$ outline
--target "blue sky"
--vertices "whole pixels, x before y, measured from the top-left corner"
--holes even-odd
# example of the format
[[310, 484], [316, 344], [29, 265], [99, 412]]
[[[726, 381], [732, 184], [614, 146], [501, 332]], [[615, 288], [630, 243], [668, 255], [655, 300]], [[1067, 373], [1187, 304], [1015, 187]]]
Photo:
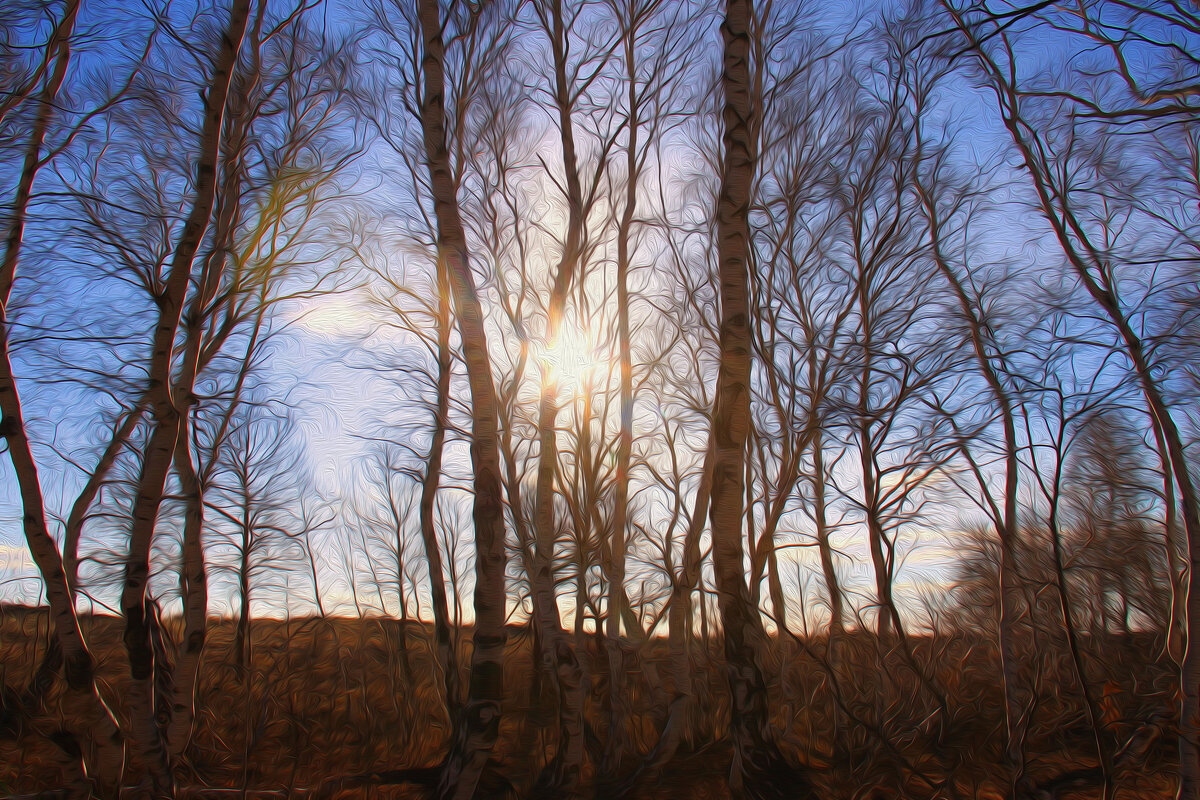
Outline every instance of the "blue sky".
[[[430, 298], [429, 258], [405, 235], [420, 224], [411, 184], [394, 154], [376, 140], [340, 178], [353, 203], [330, 203], [309, 253], [325, 248], [329, 254], [296, 277], [298, 283], [336, 270], [345, 293], [281, 305], [275, 320], [282, 332], [259, 379], [292, 405], [304, 452], [290, 468], [306, 480], [305, 501], [327, 504], [339, 516], [315, 538], [327, 566], [321, 576], [331, 607], [350, 608], [350, 584], [342, 577], [345, 548], [382, 499], [379, 489], [364, 484], [377, 437], [390, 436], [421, 451], [428, 439], [419, 431], [429, 418], [420, 381], [373, 371], [380, 360], [401, 370], [429, 363], [424, 346], [393, 327], [396, 319], [371, 298], [383, 288], [373, 269]], [[189, 139], [156, 141], [143, 108], [121, 130], [143, 140], [122, 140], [96, 161], [105, 132], [95, 126], [39, 177], [38, 190], [48, 199], [28, 238], [21, 322], [66, 330], [74, 340], [60, 343], [43, 331], [21, 357], [22, 390], [49, 504], [59, 515], [83, 478], [70, 461], [91, 464], [106, 416], [117, 406], [103, 391], [59, 379], [79, 379], [93, 365], [110, 369], [124, 357], [123, 376], [136, 387], [150, 308], [144, 294], [75, 234], [87, 221], [68, 216], [70, 206], [49, 205], [51, 193], [82, 183], [92, 162], [139, 176], [136, 159], [154, 156], [181, 171], [187, 165]], [[1046, 232], [994, 108], [994, 97], [967, 76], [954, 75], [941, 86], [934, 121], [944, 127], [959, 166], [987, 168], [992, 210], [978, 220], [973, 260], [1021, 272], [1028, 287], [1041, 274], [1056, 274], [1061, 258], [1046, 240]], [[545, 275], [563, 225], [551, 175], [558, 175], [554, 135], [546, 109], [529, 110], [520, 149], [524, 161], [521, 201], [533, 263], [527, 311], [532, 328], [540, 324], [535, 304], [544, 301]], [[104, 86], [119, 85], [145, 40], [145, 21], [140, 10], [89, 2], [70, 96], [80, 109]], [[944, 590], [956, 541], [947, 532], [975, 518], [971, 504], [938, 483], [928, 520], [904, 528], [900, 535], [910, 592]], [[28, 599], [37, 591], [21, 538], [14, 482], [6, 460], [0, 471], [0, 599]], [[695, 143], [680, 135], [681, 146], [657, 153], [652, 161], [667, 177], [665, 213], [690, 222], [705, 219], [700, 190], [683, 175], [700, 163]], [[183, 48], [161, 36], [155, 64], [159, 78], [180, 81], [169, 108], [194, 123], [198, 108], [194, 84], [201, 64]], [[872, 578], [861, 529], [855, 522], [837, 533], [848, 578], [862, 605], [868, 605]], [[1058, 71], [1068, 54], [1062, 37], [1041, 34], [1023, 39], [1022, 68], [1030, 74]], [[637, 255], [648, 294], [670, 295], [668, 257], [660, 242], [647, 234]], [[487, 285], [497, 376], [507, 376], [517, 335], [496, 304], [498, 285]], [[643, 475], [636, 508], [650, 521], [666, 525], [666, 495]], [[865, 5], [821, 5], [828, 34], [849, 30], [850, 21], [878, 9]], [[587, 287], [596, 306], [611, 292], [610, 242], [604, 243]], [[330, 32], [349, 31], [362, 17], [351, 3], [325, 5], [323, 13]], [[463, 523], [468, 496], [453, 488], [440, 501], [447, 520]], [[800, 582], [818, 583], [813, 548], [790, 549], [802, 571]], [[680, 400], [646, 395], [638, 399], [653, 410], [645, 417], [661, 421]], [[185, 206], [187, 193], [178, 171], [164, 186], [175, 213]], [[847, 510], [857, 487], [850, 464], [834, 474]], [[448, 480], [465, 485], [465, 446], [454, 443]], [[203, 16], [199, 25], [180, 27], [180, 36], [210, 33], [220, 14]], [[797, 544], [812, 528], [798, 511], [786, 519]], [[581, 123], [583, 159], [594, 156], [598, 132]], [[465, 553], [470, 540], [465, 525], [448, 525], [449, 535]], [[9, 188], [13, 162], [7, 158], [0, 167], [0, 186]], [[533, 366], [522, 398], [527, 403], [537, 390]], [[190, 20], [193, 8], [175, 5], [171, 19]], [[704, 249], [693, 236], [684, 243], [689, 259]], [[1076, 368], [1095, 369], [1100, 357], [1083, 355]], [[697, 452], [679, 451], [684, 466], [698, 464]], [[98, 333], [122, 338], [119, 344], [85, 339]], [[596, 327], [612, 326], [612, 308], [607, 306]], [[340, 135], [348, 142], [364, 133], [348, 125]], [[1015, 308], [1030, 300], [1031, 294], [1004, 298]], [[521, 51], [526, 59], [545, 54], [534, 44]], [[647, 323], [645, 347], [661, 343]], [[544, 64], [531, 63], [525, 74], [536, 76]], [[461, 380], [456, 382], [456, 401], [466, 397]], [[371, 603], [372, 592], [363, 590], [358, 602]], [[113, 199], [124, 185], [109, 183]], [[633, 555], [648, 558], [648, 544]], [[365, 581], [365, 556], [357, 579]], [[410, 564], [417, 550], [410, 536]], [[699, 212], [687, 217], [688, 202]]]

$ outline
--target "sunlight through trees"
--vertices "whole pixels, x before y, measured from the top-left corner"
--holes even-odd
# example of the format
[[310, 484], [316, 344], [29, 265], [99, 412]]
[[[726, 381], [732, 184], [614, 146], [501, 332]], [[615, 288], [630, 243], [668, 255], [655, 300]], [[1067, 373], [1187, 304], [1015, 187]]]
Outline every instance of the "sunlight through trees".
[[216, 0], [204, 3], [14, 0], [0, 8], [0, 428], [5, 447], [0, 535], [0, 798], [369, 797], [505, 798], [1176, 798], [1200, 800], [1200, 518], [1196, 450], [1200, 445], [1200, 14], [1186, 3], [917, 1], [876, 5], [777, 0]]

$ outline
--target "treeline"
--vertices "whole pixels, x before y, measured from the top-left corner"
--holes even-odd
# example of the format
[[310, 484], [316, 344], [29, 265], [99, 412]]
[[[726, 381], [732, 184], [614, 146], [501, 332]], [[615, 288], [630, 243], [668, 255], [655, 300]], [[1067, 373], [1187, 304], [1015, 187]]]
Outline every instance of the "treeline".
[[[1200, 15], [1183, 4], [978, 5], [918, 3], [854, 17], [810, 4], [729, 0], [723, 9], [666, 0], [288, 3], [250, 0], [193, 8], [24, 0], [0, 10], [0, 178], [5, 236], [0, 274], [0, 401], [13, 497], [51, 625], [44, 648], [15, 610], [0, 719], [13, 742], [50, 751], [68, 795], [165, 797], [223, 784], [326, 793], [404, 783], [440, 798], [630, 796], [675, 777], [680, 760], [712, 752], [732, 797], [865, 796], [867, 785], [926, 797], [972, 797], [982, 785], [1010, 797], [1165, 790], [1140, 774], [1178, 760], [1179, 797], [1200, 796], [1200, 656], [1188, 643], [1200, 612], [1188, 569], [1200, 547], [1196, 478], [1200, 66], [1193, 56]], [[445, 735], [365, 747], [341, 776], [253, 769], [255, 740], [300, 760], [304, 715], [331, 721], [443, 726]], [[227, 751], [242, 773], [196, 765], [235, 737], [213, 721], [230, 680], [266, 721]], [[355, 663], [361, 687], [341, 671], [341, 695], [393, 697], [393, 709], [300, 703], [301, 694], [338, 695], [337, 680], [301, 660]], [[352, 400], [320, 417], [326, 374], [353, 376]], [[324, 452], [340, 430], [355, 444], [339, 457]], [[354, 649], [377, 621], [381, 652]]]

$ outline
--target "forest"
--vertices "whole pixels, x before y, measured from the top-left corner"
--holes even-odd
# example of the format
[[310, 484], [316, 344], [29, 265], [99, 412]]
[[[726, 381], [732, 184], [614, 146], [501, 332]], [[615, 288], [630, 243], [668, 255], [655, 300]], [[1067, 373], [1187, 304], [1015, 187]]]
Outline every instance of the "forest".
[[11, 799], [702, 798], [741, 800], [1200, 798], [1200, 626], [1200, 499], [1200, 9], [1189, 0], [722, 0], [7, 0], [0, 10], [0, 797]]

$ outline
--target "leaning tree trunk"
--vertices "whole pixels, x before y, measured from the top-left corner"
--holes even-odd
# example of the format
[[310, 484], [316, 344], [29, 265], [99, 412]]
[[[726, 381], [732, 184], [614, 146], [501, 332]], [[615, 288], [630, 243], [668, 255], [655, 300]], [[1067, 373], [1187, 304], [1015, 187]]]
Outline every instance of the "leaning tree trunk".
[[77, 592], [79, 546], [90, 509], [121, 452], [127, 444], [137, 426], [141, 422], [145, 409], [144, 403], [139, 400], [138, 404], [123, 412], [119, 422], [114, 429], [109, 441], [72, 506], [65, 525], [63, 551], [64, 568], [73, 592]]
[[1180, 769], [1179, 797], [1188, 800], [1200, 799], [1200, 646], [1200, 594], [1191, 583], [1200, 571], [1200, 497], [1193, 482], [1182, 437], [1145, 344], [1118, 297], [1109, 269], [1109, 258], [1095, 246], [1071, 204], [1070, 195], [1055, 184], [1055, 172], [1034, 127], [1022, 116], [1020, 92], [998, 63], [984, 50], [983, 41], [958, 13], [949, 10], [958, 28], [965, 35], [992, 83], [1004, 123], [1030, 177], [1039, 205], [1064, 253], [1069, 268], [1114, 329], [1141, 390], [1154, 427], [1164, 446], [1163, 470], [1174, 477], [1182, 512], [1188, 550], [1188, 585], [1179, 587], [1186, 593], [1185, 607], [1185, 648], [1180, 670], [1181, 702], [1179, 747]]
[[[218, 170], [227, 98], [250, 12], [250, 0], [239, 0], [233, 5], [204, 104], [205, 111], [196, 163], [195, 198], [175, 248], [165, 286], [157, 296], [158, 316], [154, 331], [147, 397], [153, 416], [152, 429], [144, 456], [133, 513], [121, 604], [125, 620], [125, 642], [132, 681], [128, 690], [131, 733], [148, 774], [153, 795], [167, 798], [174, 793], [169, 757], [156, 716], [154, 689], [155, 662], [148, 611], [149, 560], [159, 507], [162, 502], [167, 474], [174, 457], [182, 419], [187, 410], [187, 397], [176, 394], [190, 395], [191, 385], [173, 386], [175, 343], [197, 252], [205, 236], [216, 198]], [[189, 375], [194, 378], [194, 364]]]
[[439, 775], [437, 797], [441, 800], [465, 800], [474, 796], [482, 773], [498, 737], [503, 695], [503, 660], [506, 637], [505, 622], [505, 537], [496, 392], [492, 377], [482, 307], [475, 287], [447, 144], [445, 117], [445, 50], [438, 0], [420, 0], [418, 10], [422, 41], [421, 70], [424, 82], [420, 113], [431, 191], [437, 222], [438, 257], [445, 260], [454, 301], [472, 400], [472, 431], [471, 458], [474, 477], [474, 520], [476, 553], [474, 603], [475, 627], [470, 679], [466, 700], [454, 723], [454, 738]]
[[[1001, 550], [997, 589], [1001, 599], [998, 620], [1000, 653], [1006, 724], [1005, 762], [1009, 773], [1009, 792], [1015, 796], [1025, 781], [1024, 743], [1029, 714], [1030, 689], [1020, 686], [1020, 664], [1014, 630], [1021, 613], [1018, 602], [1024, 581], [1018, 570], [1019, 504], [1020, 457], [1016, 429], [1016, 403], [1002, 379], [1003, 362], [995, 356], [982, 303], [973, 302], [942, 249], [940, 215], [936, 200], [928, 186], [917, 177], [916, 189], [929, 226], [931, 250], [935, 266], [946, 281], [968, 326], [970, 342], [977, 367], [984, 378], [1000, 416], [1003, 431], [1005, 472], [1003, 507], [994, 511], [994, 524]], [[1075, 645], [1074, 626], [1064, 583], [1059, 582], [1059, 597], [1063, 604], [1065, 629], [1071, 647], [1073, 667], [1085, 698], [1107, 794], [1111, 779], [1111, 763], [1096, 726], [1095, 705]], [[1062, 567], [1053, 512], [1051, 524], [1056, 564]]]
[[81, 1], [69, 0], [47, 43], [42, 67], [45, 75], [18, 179], [0, 266], [0, 433], [5, 439], [18, 484], [23, 511], [23, 527], [30, 554], [41, 575], [55, 633], [54, 646], [60, 651], [67, 685], [66, 704], [75, 729], [81, 733], [86, 754], [85, 763], [96, 782], [96, 790], [102, 798], [117, 798], [124, 766], [124, 744], [115, 719], [96, 689], [94, 661], [83, 637], [75, 611], [72, 580], [64, 568], [63, 559], [49, 531], [37, 467], [28, 438], [10, 352], [8, 308], [20, 258], [33, 186], [42, 162], [42, 147], [54, 115], [57, 98], [70, 64], [72, 36]]

